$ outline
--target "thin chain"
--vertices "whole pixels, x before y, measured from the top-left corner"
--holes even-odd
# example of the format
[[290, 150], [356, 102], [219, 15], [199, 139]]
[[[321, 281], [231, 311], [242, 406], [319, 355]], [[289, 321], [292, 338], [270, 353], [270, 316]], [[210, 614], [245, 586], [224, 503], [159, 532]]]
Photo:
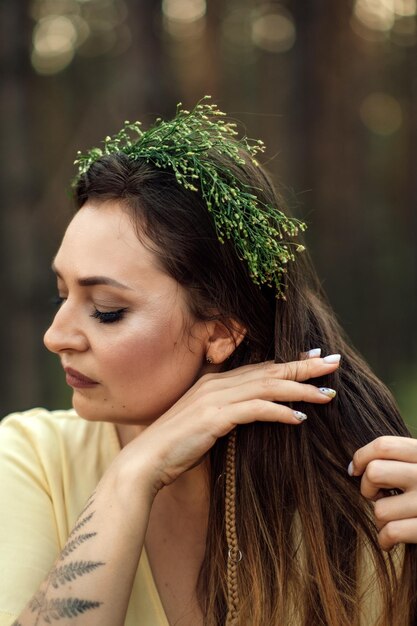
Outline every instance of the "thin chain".
[[227, 450], [226, 463], [225, 497], [225, 518], [226, 538], [228, 550], [227, 569], [227, 587], [228, 599], [227, 597], [228, 611], [226, 621], [226, 626], [237, 626], [239, 615], [239, 596], [237, 570], [238, 565], [242, 558], [242, 554], [238, 546], [236, 527], [236, 466], [235, 462], [236, 454], [236, 428], [229, 435]]

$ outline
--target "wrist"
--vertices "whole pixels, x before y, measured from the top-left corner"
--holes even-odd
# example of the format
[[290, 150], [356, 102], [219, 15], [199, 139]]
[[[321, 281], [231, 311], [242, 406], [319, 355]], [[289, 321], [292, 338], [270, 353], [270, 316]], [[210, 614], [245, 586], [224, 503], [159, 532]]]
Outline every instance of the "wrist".
[[149, 460], [142, 458], [141, 459], [135, 458], [133, 463], [132, 459], [124, 458], [123, 450], [109, 467], [100, 482], [107, 489], [113, 494], [114, 500], [121, 507], [130, 511], [140, 508], [141, 511], [152, 507], [154, 499], [160, 488], [159, 482], [155, 474], [154, 468]]

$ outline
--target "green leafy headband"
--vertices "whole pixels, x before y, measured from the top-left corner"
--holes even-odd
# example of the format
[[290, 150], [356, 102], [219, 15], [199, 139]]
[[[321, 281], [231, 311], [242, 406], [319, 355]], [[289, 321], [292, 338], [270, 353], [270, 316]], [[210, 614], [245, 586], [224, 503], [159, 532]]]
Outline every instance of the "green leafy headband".
[[287, 263], [295, 259], [295, 252], [304, 251], [303, 246], [290, 240], [307, 226], [298, 220], [288, 217], [275, 206], [260, 201], [257, 195], [258, 189], [246, 185], [228, 169], [221, 166], [212, 159], [213, 152], [226, 156], [238, 165], [244, 165], [246, 158], [258, 167], [255, 155], [265, 149], [263, 142], [244, 138], [237, 139], [236, 124], [223, 120], [224, 113], [207, 101], [211, 98], [207, 95], [190, 111], [185, 110], [178, 103], [176, 116], [167, 122], [158, 117], [153, 126], [143, 132], [140, 122], [125, 122], [123, 128], [115, 136], [105, 138], [103, 148], [93, 148], [85, 154], [78, 152], [76, 160], [79, 170], [74, 184], [100, 157], [122, 152], [133, 160], [142, 159], [160, 168], [172, 171], [178, 183], [187, 189], [200, 193], [213, 217], [219, 241], [233, 240], [238, 256], [246, 262], [254, 284], [275, 286], [278, 297], [284, 298], [283, 279]]

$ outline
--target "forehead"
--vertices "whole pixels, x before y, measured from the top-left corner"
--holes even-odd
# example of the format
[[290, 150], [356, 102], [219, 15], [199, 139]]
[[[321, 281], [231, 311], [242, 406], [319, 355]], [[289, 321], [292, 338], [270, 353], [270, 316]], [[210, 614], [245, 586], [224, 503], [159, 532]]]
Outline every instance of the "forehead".
[[145, 274], [162, 273], [159, 267], [155, 256], [138, 238], [130, 217], [120, 204], [112, 201], [98, 205], [87, 203], [76, 214], [68, 226], [59, 249], [55, 258], [55, 264], [58, 270], [80, 274], [101, 274], [112, 271], [132, 277]]

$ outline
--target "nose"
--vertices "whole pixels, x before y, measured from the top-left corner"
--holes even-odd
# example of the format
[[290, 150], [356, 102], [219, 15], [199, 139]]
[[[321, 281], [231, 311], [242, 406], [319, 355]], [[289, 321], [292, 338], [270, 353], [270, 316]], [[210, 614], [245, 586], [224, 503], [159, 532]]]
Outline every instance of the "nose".
[[73, 309], [70, 305], [68, 301], [65, 301], [56, 314], [50, 326], [45, 333], [43, 338], [46, 348], [52, 352], [57, 354], [67, 351], [85, 351], [88, 347], [88, 342], [87, 337]]

